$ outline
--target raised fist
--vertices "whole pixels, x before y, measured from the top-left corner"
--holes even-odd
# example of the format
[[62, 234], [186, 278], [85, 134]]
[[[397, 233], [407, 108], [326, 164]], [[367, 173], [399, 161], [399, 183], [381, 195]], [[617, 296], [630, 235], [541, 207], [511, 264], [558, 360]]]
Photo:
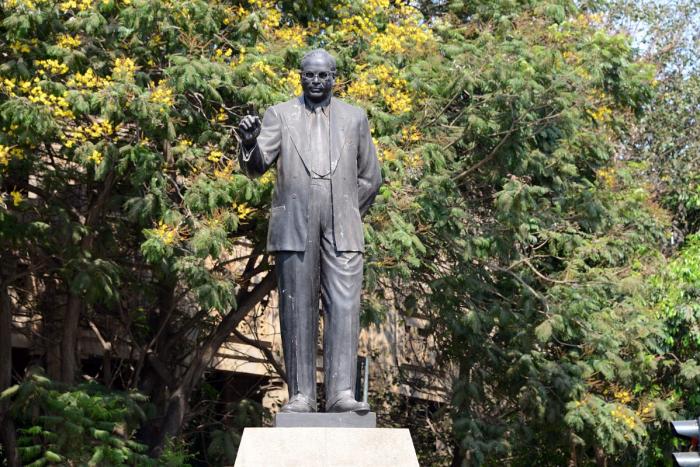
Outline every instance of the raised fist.
[[259, 135], [261, 127], [261, 121], [259, 117], [251, 115], [245, 115], [241, 120], [239, 124], [239, 131], [242, 141], [245, 146], [251, 146], [255, 144], [257, 136]]

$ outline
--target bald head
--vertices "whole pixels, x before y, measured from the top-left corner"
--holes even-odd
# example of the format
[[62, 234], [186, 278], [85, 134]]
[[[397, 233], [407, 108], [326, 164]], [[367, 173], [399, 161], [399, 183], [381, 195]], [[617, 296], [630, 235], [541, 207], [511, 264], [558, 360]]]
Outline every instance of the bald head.
[[325, 62], [328, 66], [331, 71], [335, 73], [336, 71], [336, 61], [333, 56], [323, 49], [314, 49], [303, 56], [300, 63], [302, 72], [305, 68], [305, 66], [312, 62], [321, 60]]

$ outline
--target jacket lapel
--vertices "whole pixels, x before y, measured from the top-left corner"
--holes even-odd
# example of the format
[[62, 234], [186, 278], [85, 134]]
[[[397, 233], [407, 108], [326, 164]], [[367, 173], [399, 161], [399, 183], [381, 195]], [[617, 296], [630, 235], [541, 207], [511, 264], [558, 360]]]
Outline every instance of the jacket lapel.
[[345, 116], [335, 98], [331, 98], [330, 109], [330, 140], [331, 162], [331, 173], [334, 173], [337, 164], [342, 152], [346, 137], [346, 123]]
[[291, 111], [285, 116], [285, 121], [289, 131], [292, 140], [298, 153], [307, 169], [307, 170], [311, 171], [310, 157], [306, 132], [306, 117], [304, 113], [304, 106], [303, 95], [298, 97], [295, 101]]

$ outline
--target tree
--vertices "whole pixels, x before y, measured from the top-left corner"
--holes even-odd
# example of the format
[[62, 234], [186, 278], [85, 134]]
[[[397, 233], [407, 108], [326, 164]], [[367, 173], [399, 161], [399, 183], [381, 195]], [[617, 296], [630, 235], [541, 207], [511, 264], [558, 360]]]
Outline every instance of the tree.
[[685, 235], [698, 231], [698, 185], [697, 180], [698, 142], [698, 72], [697, 63], [700, 50], [696, 31], [700, 18], [700, 12], [697, 3], [680, 0], [665, 3], [642, 2], [627, 5], [614, 2], [609, 6], [611, 22], [630, 31], [635, 31], [640, 55], [643, 59], [655, 64], [658, 70], [655, 80], [656, 94], [647, 107], [644, 117], [632, 126], [626, 140], [625, 157], [645, 163], [647, 176], [663, 206], [673, 213], [675, 230], [673, 241], [674, 246], [682, 245]]
[[[240, 174], [235, 159], [237, 144], [233, 128], [242, 114], [288, 98], [299, 91], [296, 69], [303, 50], [322, 43], [337, 51], [342, 75], [358, 79], [341, 84], [340, 93], [372, 110], [382, 144], [398, 149], [414, 145], [418, 132], [407, 125], [413, 92], [400, 70], [430, 53], [431, 34], [415, 9], [383, 2], [318, 5], [318, 15], [267, 2], [231, 5], [216, 2], [104, 1], [9, 1], [1, 27], [5, 53], [2, 67], [0, 162], [4, 195], [0, 226], [4, 257], [10, 258], [18, 272], [3, 284], [14, 312], [40, 315], [48, 376], [69, 384], [75, 382], [80, 370], [76, 349], [81, 325], [89, 325], [105, 344], [104, 384], [142, 390], [157, 409], [141, 430], [154, 455], [160, 453], [167, 438], [178, 435], [186, 420], [189, 399], [216, 352], [244, 318], [273, 288], [272, 266], [264, 251], [265, 222], [272, 188], [272, 176], [253, 181]], [[108, 372], [111, 344], [133, 348], [133, 371]], [[397, 246], [406, 242], [399, 216], [396, 221], [380, 229]], [[401, 174], [404, 160], [415, 164], [415, 154], [393, 158], [387, 170]], [[362, 67], [383, 61], [379, 52], [396, 53], [395, 61], [369, 71]], [[404, 246], [392, 250], [393, 257], [401, 257]], [[371, 44], [365, 41], [368, 30], [375, 37]], [[366, 22], [374, 16], [379, 25]]]
[[635, 60], [628, 35], [606, 33], [601, 15], [579, 10], [567, 2], [456, 2], [449, 5], [451, 25], [442, 29], [445, 59], [462, 74], [443, 73], [435, 88], [445, 90], [433, 135], [440, 145], [425, 163], [437, 169], [416, 183], [420, 208], [416, 231], [427, 251], [411, 274], [415, 289], [408, 297], [429, 313], [443, 353], [445, 371], [457, 364], [458, 372], [453, 381], [455, 465], [493, 463], [549, 465], [644, 461], [647, 430], [668, 416], [664, 396], [652, 388], [660, 358], [664, 359], [662, 326], [636, 290], [662, 261], [659, 249], [668, 225], [666, 217], [640, 181], [642, 168], [616, 158], [616, 148], [634, 114], [639, 115], [652, 95], [654, 68]]
[[[659, 433], [675, 405], [674, 378], [693, 369], [672, 358], [673, 323], [658, 314], [661, 298], [651, 292], [663, 268], [672, 217], [663, 209], [690, 198], [681, 170], [649, 160], [678, 161], [691, 154], [682, 143], [670, 159], [659, 151], [685, 127], [649, 127], [653, 142], [635, 138], [651, 105], [672, 110], [675, 97], [660, 99], [657, 68], [637, 56], [631, 37], [612, 28], [604, 13], [618, 11], [608, 4], [577, 5], [566, 1], [465, 1], [404, 3], [381, 0], [330, 2], [183, 2], [132, 0], [8, 0], [2, 24], [3, 60], [0, 70], [0, 190], [4, 193], [0, 224], [3, 257], [2, 290], [12, 314], [39, 315], [47, 375], [67, 383], [67, 395], [81, 372], [76, 350], [80, 326], [91, 328], [105, 344], [103, 381], [107, 387], [142, 391], [153, 405], [152, 415], [140, 423], [140, 438], [155, 456], [188, 425], [189, 404], [215, 353], [255, 307], [265, 303], [274, 283], [273, 266], [263, 248], [273, 175], [252, 181], [239, 172], [234, 128], [241, 114], [258, 112], [299, 92], [297, 66], [304, 51], [326, 46], [338, 58], [338, 95], [367, 109], [386, 182], [367, 218], [364, 322], [379, 323], [388, 306], [428, 316], [439, 356], [435, 372], [452, 392], [443, 433], [420, 432], [420, 438], [451, 439], [453, 465], [490, 463], [570, 465], [643, 462], [658, 458]], [[111, 345], [133, 348], [132, 370], [111, 369]], [[650, 166], [674, 174], [658, 199], [649, 183]], [[217, 431], [211, 452], [229, 449], [225, 431]], [[689, 232], [694, 226], [692, 207], [681, 221]]]

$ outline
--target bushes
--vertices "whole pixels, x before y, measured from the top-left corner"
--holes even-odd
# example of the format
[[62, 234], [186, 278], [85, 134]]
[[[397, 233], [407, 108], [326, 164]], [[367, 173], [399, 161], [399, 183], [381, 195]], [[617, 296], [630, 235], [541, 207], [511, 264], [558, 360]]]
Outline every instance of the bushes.
[[112, 391], [95, 383], [82, 384], [71, 387], [53, 382], [41, 374], [38, 369], [33, 369], [21, 383], [5, 390], [1, 398], [11, 400], [11, 412], [18, 430], [18, 448], [23, 464], [35, 466], [69, 461], [90, 465], [119, 465], [153, 463], [145, 454], [147, 447], [134, 440], [136, 431], [146, 418], [141, 406], [145, 401], [144, 396], [134, 393], [123, 393]]

